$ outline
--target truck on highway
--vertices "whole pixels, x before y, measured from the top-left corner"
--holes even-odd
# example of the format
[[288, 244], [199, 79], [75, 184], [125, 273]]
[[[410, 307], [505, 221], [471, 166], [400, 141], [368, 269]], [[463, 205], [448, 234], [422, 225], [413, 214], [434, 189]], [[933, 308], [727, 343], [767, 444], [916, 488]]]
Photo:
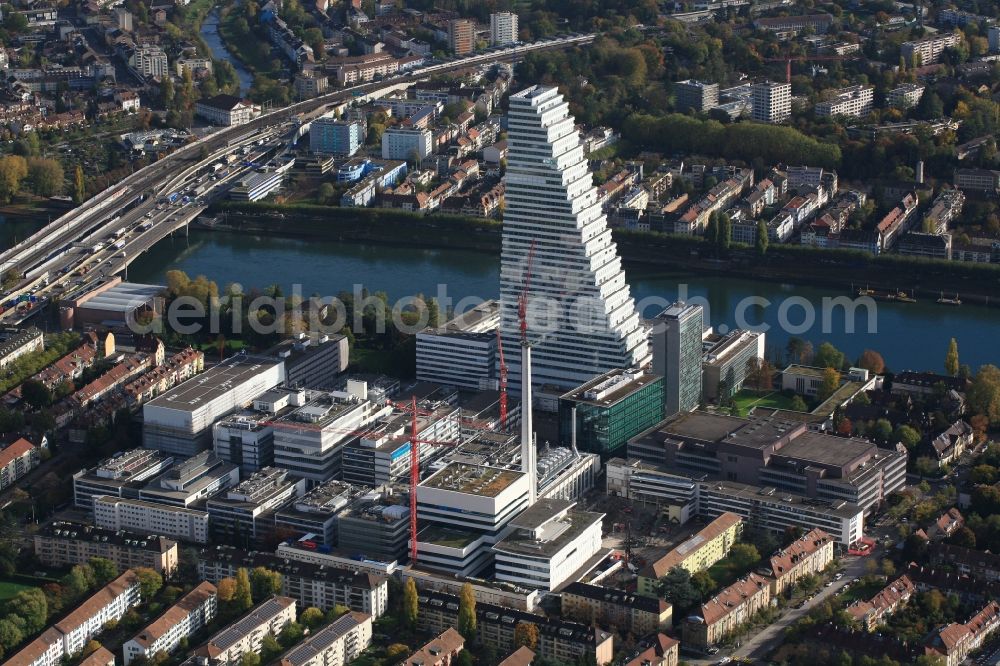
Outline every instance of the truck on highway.
[[121, 240], [117, 240], [117, 241], [113, 243], [113, 247], [117, 249], [122, 249], [125, 245], [125, 240], [123, 239]]
[[151, 220], [147, 220], [140, 225], [140, 229], [143, 230], [148, 230], [152, 228], [153, 226], [153, 221]]

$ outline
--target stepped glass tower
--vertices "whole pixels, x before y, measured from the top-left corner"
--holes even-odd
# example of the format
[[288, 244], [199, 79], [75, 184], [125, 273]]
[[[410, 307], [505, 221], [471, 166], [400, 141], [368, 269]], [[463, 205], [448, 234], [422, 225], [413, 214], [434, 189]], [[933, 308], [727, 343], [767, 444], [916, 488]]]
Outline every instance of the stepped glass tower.
[[[528, 299], [528, 339], [532, 346], [532, 385], [537, 388], [547, 384], [569, 389], [611, 369], [646, 365], [650, 359], [647, 328], [640, 319], [590, 173], [579, 135], [567, 104], [556, 88], [536, 86], [511, 95], [508, 116], [508, 146], [501, 268], [501, 325], [504, 341], [511, 345], [520, 339], [518, 300], [523, 290], [531, 253]], [[519, 392], [521, 382], [520, 359], [513, 353], [509, 361], [512, 392]]]

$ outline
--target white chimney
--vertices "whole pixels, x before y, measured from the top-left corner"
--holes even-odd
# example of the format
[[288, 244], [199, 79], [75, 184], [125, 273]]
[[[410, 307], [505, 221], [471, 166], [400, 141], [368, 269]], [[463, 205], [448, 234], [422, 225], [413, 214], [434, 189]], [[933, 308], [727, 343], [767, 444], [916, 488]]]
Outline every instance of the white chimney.
[[529, 491], [529, 507], [535, 503], [537, 494], [537, 480], [536, 449], [534, 445], [532, 415], [531, 354], [529, 345], [522, 342], [521, 377], [521, 453], [522, 471], [528, 475]]

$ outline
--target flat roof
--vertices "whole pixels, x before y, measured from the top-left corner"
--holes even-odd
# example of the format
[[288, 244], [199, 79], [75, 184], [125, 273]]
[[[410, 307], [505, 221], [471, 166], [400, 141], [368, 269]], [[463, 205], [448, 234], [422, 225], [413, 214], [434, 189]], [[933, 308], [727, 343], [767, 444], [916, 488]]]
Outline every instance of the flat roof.
[[868, 442], [852, 438], [846, 438], [810, 431], [806, 431], [793, 439], [779, 450], [775, 452], [775, 456], [793, 458], [802, 461], [834, 466], [842, 468], [858, 458], [874, 453], [876, 449], [875, 445]]
[[485, 334], [494, 335], [494, 329], [499, 325], [500, 309], [500, 302], [496, 299], [490, 299], [456, 316], [452, 319], [437, 327], [428, 327], [422, 333], [441, 335], [460, 333], [481, 335]]
[[78, 310], [97, 310], [124, 315], [146, 305], [165, 290], [165, 286], [122, 282], [90, 298], [86, 298], [76, 306]]
[[620, 369], [614, 369], [593, 379], [563, 395], [561, 399], [603, 407], [609, 407], [662, 378], [660, 375], [644, 372], [633, 372]]
[[517, 528], [530, 529], [537, 529], [561, 513], [566, 511], [575, 505], [574, 501], [558, 499], [539, 499], [533, 505], [526, 509], [510, 521], [511, 525]]
[[453, 462], [421, 483], [421, 487], [432, 488], [487, 497], [496, 497], [525, 474], [523, 472], [480, 465]]
[[146, 405], [169, 409], [193, 412], [208, 403], [223, 396], [236, 387], [251, 380], [259, 374], [278, 366], [282, 361], [264, 357], [243, 355], [230, 358], [206, 370], [150, 401]]
[[591, 526], [602, 521], [606, 514], [593, 512], [570, 510], [566, 515], [551, 522], [554, 529], [546, 528], [540, 539], [535, 537], [535, 532], [517, 529], [495, 545], [494, 550], [516, 555], [552, 557]]
[[769, 498], [773, 504], [779, 504], [790, 507], [800, 507], [804, 510], [819, 511], [843, 519], [853, 518], [865, 510], [860, 506], [843, 500], [830, 500], [809, 498], [770, 486], [759, 486], [721, 480], [700, 482], [709, 491], [716, 489], [734, 497], [746, 499], [756, 503]]

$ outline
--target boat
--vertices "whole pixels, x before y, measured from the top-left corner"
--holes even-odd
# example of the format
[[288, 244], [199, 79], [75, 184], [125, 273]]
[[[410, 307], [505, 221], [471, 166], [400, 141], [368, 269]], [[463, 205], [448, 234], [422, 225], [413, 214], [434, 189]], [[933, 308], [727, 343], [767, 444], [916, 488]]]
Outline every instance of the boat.
[[864, 288], [858, 288], [858, 296], [875, 296], [875, 292], [867, 286]]
[[958, 306], [962, 305], [962, 302], [957, 293], [954, 298], [948, 298], [944, 296], [942, 291], [941, 296], [938, 300], [937, 298], [937, 303]]
[[899, 290], [898, 289], [895, 295], [895, 300], [900, 302], [913, 303], [917, 302], [916, 298], [912, 297], [906, 292]]

